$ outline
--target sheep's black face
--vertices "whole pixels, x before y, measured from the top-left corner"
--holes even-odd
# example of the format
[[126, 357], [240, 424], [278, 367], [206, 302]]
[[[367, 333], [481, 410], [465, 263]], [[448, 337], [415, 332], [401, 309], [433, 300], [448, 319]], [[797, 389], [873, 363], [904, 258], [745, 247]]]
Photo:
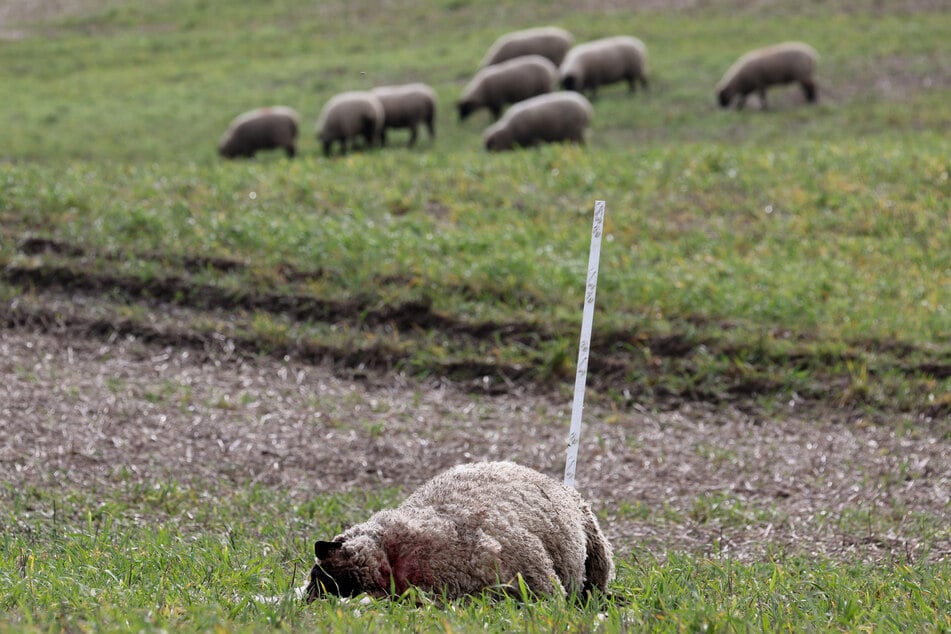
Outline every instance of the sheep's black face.
[[718, 99], [720, 107], [724, 108], [728, 107], [731, 100], [729, 95], [726, 90], [721, 90], [718, 94]]
[[315, 545], [315, 554], [318, 561], [311, 570], [310, 581], [306, 589], [306, 602], [311, 602], [321, 596], [328, 594], [343, 597], [350, 597], [358, 595], [366, 591], [342, 547], [344, 543], [337, 541], [331, 542], [317, 541]]
[[457, 103], [460, 121], [465, 120], [469, 115], [473, 113], [475, 109], [471, 103], [467, 102], [460, 102], [458, 104]]
[[578, 83], [575, 77], [571, 75], [566, 75], [561, 81], [562, 89], [571, 91], [573, 90], [578, 91], [577, 85]]

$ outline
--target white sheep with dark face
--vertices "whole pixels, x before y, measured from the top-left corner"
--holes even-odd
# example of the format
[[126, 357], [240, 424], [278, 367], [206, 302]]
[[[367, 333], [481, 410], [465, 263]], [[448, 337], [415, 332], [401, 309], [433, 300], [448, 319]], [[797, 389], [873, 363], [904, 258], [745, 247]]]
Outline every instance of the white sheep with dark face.
[[284, 106], [271, 106], [245, 112], [234, 119], [219, 141], [217, 149], [223, 158], [252, 157], [259, 151], [279, 148], [284, 150], [288, 157], [294, 157], [296, 153], [296, 141], [299, 125], [299, 114], [291, 108]]
[[818, 92], [815, 76], [819, 55], [810, 45], [800, 42], [787, 42], [750, 51], [739, 58], [727, 71], [716, 86], [719, 105], [725, 108], [736, 98], [738, 110], [742, 108], [749, 93], [757, 93], [763, 108], [767, 108], [766, 95], [767, 89], [772, 86], [793, 83], [800, 84], [808, 102], [815, 102], [818, 98]]
[[399, 595], [412, 586], [451, 599], [491, 589], [517, 591], [520, 575], [533, 595], [570, 595], [595, 590], [605, 591], [614, 574], [612, 549], [590, 508], [574, 490], [534, 470], [508, 462], [462, 464], [431, 479], [395, 509], [380, 511], [363, 523], [354, 526], [329, 541], [315, 543], [316, 560], [305, 595], [309, 602], [323, 595], [354, 596], [365, 593], [375, 597]]
[[466, 86], [457, 103], [460, 120], [464, 120], [471, 114], [482, 108], [490, 109], [494, 119], [498, 119], [506, 105], [518, 102], [554, 90], [557, 84], [558, 72], [557, 68], [550, 60], [538, 55], [527, 55], [481, 69]]
[[613, 36], [579, 44], [570, 49], [560, 67], [561, 85], [563, 89], [596, 94], [598, 87], [622, 81], [628, 82], [630, 92], [634, 92], [638, 83], [644, 88], [648, 87], [647, 70], [647, 48], [641, 40], [632, 36]]
[[585, 144], [585, 132], [590, 124], [593, 114], [593, 109], [589, 101], [581, 94], [568, 91], [561, 91], [538, 96], [516, 104], [497, 122], [484, 131], [483, 140], [485, 148], [490, 151], [501, 151], [510, 150], [516, 147], [530, 147], [538, 144], [567, 141]]
[[384, 110], [379, 98], [370, 91], [351, 91], [334, 95], [324, 106], [316, 124], [317, 137], [322, 143], [325, 156], [330, 156], [334, 144], [338, 142], [342, 154], [346, 152], [360, 136], [364, 139], [366, 148], [382, 142], [381, 138], [384, 122]]
[[371, 92], [378, 97], [383, 107], [384, 113], [384, 123], [381, 135], [381, 141], [384, 145], [386, 141], [386, 131], [390, 129], [409, 129], [410, 133], [409, 146], [414, 146], [417, 136], [417, 127], [422, 124], [426, 125], [431, 139], [435, 138], [435, 123], [437, 100], [435, 91], [428, 85], [421, 83], [412, 83], [399, 85], [375, 87]]

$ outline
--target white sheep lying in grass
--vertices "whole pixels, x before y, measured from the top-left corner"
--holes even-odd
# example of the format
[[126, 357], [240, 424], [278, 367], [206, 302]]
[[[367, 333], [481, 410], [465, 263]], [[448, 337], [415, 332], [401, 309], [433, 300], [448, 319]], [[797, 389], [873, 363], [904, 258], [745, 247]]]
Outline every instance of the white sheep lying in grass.
[[614, 573], [612, 550], [591, 510], [576, 491], [536, 471], [508, 462], [462, 464], [431, 479], [395, 509], [380, 511], [365, 522], [352, 527], [330, 541], [318, 541], [315, 545], [316, 560], [305, 592], [308, 602], [326, 594], [346, 597], [364, 594], [376, 597], [399, 595], [411, 587], [451, 599], [488, 590], [518, 594], [519, 575], [533, 595], [571, 595], [594, 590], [605, 591]]
[[742, 109], [748, 95], [754, 92], [758, 94], [763, 109], [767, 108], [766, 91], [770, 86], [799, 82], [807, 100], [811, 103], [816, 101], [818, 97], [815, 75], [819, 57], [817, 52], [810, 45], [799, 42], [787, 42], [750, 51], [739, 58], [727, 71], [717, 85], [717, 95], [720, 106], [726, 108], [736, 97], [737, 101], [737, 109]]

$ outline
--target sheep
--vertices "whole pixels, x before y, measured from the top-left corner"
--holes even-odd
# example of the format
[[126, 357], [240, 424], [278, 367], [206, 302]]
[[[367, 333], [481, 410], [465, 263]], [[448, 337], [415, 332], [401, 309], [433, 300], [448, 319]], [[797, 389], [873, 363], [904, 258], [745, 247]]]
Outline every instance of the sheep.
[[501, 36], [491, 46], [480, 64], [480, 68], [496, 64], [525, 55], [537, 54], [547, 58], [557, 66], [561, 63], [566, 53], [572, 46], [574, 39], [571, 33], [561, 28], [550, 26], [545, 26], [511, 32]]
[[351, 91], [335, 95], [324, 106], [316, 124], [317, 137], [322, 143], [325, 156], [330, 156], [333, 144], [338, 141], [342, 155], [346, 153], [349, 145], [354, 143], [358, 136], [364, 137], [366, 147], [371, 147], [380, 139], [384, 122], [384, 110], [379, 98], [370, 91]]
[[436, 94], [432, 88], [422, 83], [412, 83], [403, 85], [378, 87], [371, 90], [381, 102], [384, 112], [384, 124], [380, 136], [381, 144], [385, 145], [386, 139], [386, 130], [392, 128], [409, 128], [410, 132], [409, 147], [413, 146], [417, 138], [417, 126], [421, 123], [425, 123], [431, 140], [435, 137]]
[[505, 105], [518, 102], [540, 94], [551, 92], [556, 87], [558, 68], [549, 60], [539, 55], [527, 55], [481, 69], [466, 86], [457, 104], [460, 120], [465, 120], [470, 114], [484, 107], [490, 110], [494, 119], [498, 119]]
[[243, 113], [234, 119], [220, 139], [217, 148], [219, 154], [225, 158], [246, 157], [251, 158], [260, 150], [282, 148], [290, 159], [296, 155], [296, 139], [300, 120], [297, 112], [287, 106], [273, 106], [253, 110]]
[[375, 598], [402, 595], [410, 586], [451, 600], [487, 590], [517, 595], [519, 574], [533, 595], [575, 595], [598, 590], [605, 593], [614, 573], [612, 549], [590, 508], [574, 490], [534, 470], [509, 462], [485, 462], [459, 465], [432, 478], [395, 509], [383, 510], [328, 541], [315, 542], [315, 564], [303, 594], [308, 603], [325, 594], [349, 597], [364, 593]]
[[768, 87], [796, 82], [800, 84], [808, 102], [813, 103], [818, 99], [815, 73], [819, 57], [815, 49], [807, 44], [799, 42], [787, 42], [750, 51], [741, 56], [726, 72], [716, 86], [719, 105], [725, 109], [737, 97], [737, 110], [742, 109], [749, 94], [754, 92], [758, 94], [762, 108], [767, 109], [766, 92]]
[[515, 105], [497, 122], [485, 130], [483, 137], [485, 148], [490, 151], [510, 150], [515, 146], [528, 147], [544, 142], [571, 141], [584, 144], [584, 131], [591, 121], [593, 109], [589, 101], [581, 94], [572, 92], [555, 92], [526, 100]]
[[647, 58], [647, 48], [641, 40], [632, 36], [614, 36], [591, 41], [577, 45], [569, 50], [559, 69], [562, 89], [581, 92], [588, 90], [595, 96], [598, 87], [626, 80], [629, 85], [630, 92], [634, 92], [638, 81], [645, 90], [649, 86], [646, 74]]

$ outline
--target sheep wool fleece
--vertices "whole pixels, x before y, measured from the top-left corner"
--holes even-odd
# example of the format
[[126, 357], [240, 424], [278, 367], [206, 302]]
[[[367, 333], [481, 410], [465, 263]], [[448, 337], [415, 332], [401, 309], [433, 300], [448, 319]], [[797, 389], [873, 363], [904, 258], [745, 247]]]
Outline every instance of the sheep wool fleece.
[[510, 462], [487, 462], [460, 465], [432, 478], [395, 509], [379, 511], [364, 523], [353, 526], [329, 542], [319, 540], [315, 545], [316, 560], [306, 594], [309, 601], [325, 593], [351, 597], [363, 593], [379, 597], [401, 593], [411, 586], [452, 598], [496, 588], [516, 588], [519, 574], [534, 595], [572, 594], [595, 589], [606, 590], [614, 572], [612, 550], [588, 504], [574, 490], [541, 473]]

